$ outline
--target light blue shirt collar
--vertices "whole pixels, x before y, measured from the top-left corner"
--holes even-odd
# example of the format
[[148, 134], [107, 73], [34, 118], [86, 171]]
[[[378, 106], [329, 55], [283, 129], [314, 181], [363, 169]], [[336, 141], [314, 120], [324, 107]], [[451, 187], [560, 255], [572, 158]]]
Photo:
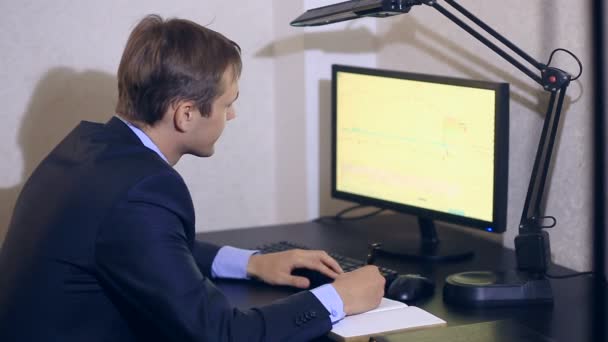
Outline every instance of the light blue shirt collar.
[[159, 155], [165, 162], [169, 163], [166, 157], [162, 153], [156, 144], [140, 129], [118, 115], [114, 115], [129, 127], [133, 131], [143, 144], [145, 146], [153, 151]]

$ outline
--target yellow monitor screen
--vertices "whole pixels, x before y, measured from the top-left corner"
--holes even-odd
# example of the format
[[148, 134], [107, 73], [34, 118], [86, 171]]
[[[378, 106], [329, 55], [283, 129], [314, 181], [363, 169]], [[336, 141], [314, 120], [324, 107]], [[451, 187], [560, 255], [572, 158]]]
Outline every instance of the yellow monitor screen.
[[432, 218], [468, 224], [491, 231], [503, 231], [506, 212], [506, 192], [508, 124], [508, 85], [434, 76], [340, 66], [334, 66], [333, 79], [334, 114], [334, 190], [334, 196], [408, 212]]

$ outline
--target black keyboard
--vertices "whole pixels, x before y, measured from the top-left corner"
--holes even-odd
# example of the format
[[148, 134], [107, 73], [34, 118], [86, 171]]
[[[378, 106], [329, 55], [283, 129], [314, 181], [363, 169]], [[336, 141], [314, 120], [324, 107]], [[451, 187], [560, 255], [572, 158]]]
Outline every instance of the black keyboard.
[[[257, 249], [263, 254], [278, 252], [294, 249], [310, 249], [308, 247], [287, 241], [279, 241], [260, 246]], [[315, 287], [329, 283], [334, 280], [327, 276], [319, 272], [303, 268], [294, 270], [291, 274], [303, 276], [309, 279], [311, 283], [311, 287]], [[350, 272], [366, 265], [364, 261], [348, 257], [332, 252], [326, 252], [337, 261], [345, 272]], [[398, 272], [388, 268], [378, 266], [380, 273], [386, 278], [386, 288], [398, 276]]]

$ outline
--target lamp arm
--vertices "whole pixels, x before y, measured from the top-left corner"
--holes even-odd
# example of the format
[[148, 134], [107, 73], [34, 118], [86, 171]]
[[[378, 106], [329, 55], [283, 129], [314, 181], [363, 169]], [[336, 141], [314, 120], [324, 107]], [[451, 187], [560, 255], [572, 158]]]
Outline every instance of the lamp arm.
[[529, 63], [540, 72], [540, 76], [535, 72], [516, 59], [499, 46], [495, 44], [462, 20], [456, 16], [447, 9], [439, 4], [437, 0], [417, 0], [422, 3], [432, 7], [473, 36], [478, 40], [540, 85], [547, 91], [556, 91], [569, 83], [572, 78], [571, 75], [564, 71], [539, 62], [474, 15], [456, 2], [455, 0], [445, 0], [445, 2], [480, 27], [486, 32], [509, 48], [516, 54]]
[[421, 0], [422, 3], [434, 8], [457, 25], [466, 31], [543, 87], [547, 91], [551, 93], [550, 101], [547, 110], [529, 186], [520, 224], [520, 233], [534, 231], [544, 228], [540, 223], [544, 218], [540, 217], [540, 205], [550, 163], [552, 151], [558, 126], [566, 90], [572, 77], [562, 70], [548, 66], [539, 62], [500, 34], [470, 12], [453, 0], [445, 0], [445, 2], [510, 49], [516, 54], [540, 71], [540, 76], [473, 28], [440, 4], [435, 0]]
[[539, 62], [517, 46], [474, 15], [466, 9], [457, 3], [453, 0], [445, 0], [449, 5], [453, 7], [459, 12], [465, 16], [474, 23], [482, 28], [492, 36], [515, 52], [518, 55], [534, 66], [536, 69], [541, 70], [547, 66]]
[[[499, 47], [473, 28], [438, 3], [437, 0], [423, 0], [424, 4], [431, 6], [454, 23], [466, 31], [482, 43], [495, 52], [511, 64], [524, 73], [538, 84], [543, 85], [542, 78], [536, 73]], [[461, 12], [487, 32], [506, 45], [541, 71], [543, 69], [543, 65], [535, 60], [513, 44], [500, 35], [494, 30], [460, 6], [451, 0], [446, 0], [447, 3], [453, 6], [457, 10]]]
[[[520, 222], [519, 230], [520, 234], [537, 232], [544, 228], [554, 227], [555, 223], [555, 218], [551, 217], [543, 217], [540, 213], [540, 208], [545, 185], [559, 123], [561, 113], [565, 96], [567, 85], [565, 85], [557, 91], [552, 91], [546, 113], [542, 131], [531, 176], [523, 211]], [[552, 219], [553, 223], [546, 225], [543, 221], [546, 219]]]

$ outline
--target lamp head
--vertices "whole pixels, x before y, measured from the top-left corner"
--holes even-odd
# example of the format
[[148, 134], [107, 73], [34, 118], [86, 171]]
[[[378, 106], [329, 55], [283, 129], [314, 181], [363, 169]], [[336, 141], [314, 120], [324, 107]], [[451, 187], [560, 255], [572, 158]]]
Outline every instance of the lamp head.
[[297, 27], [306, 26], [317, 26], [330, 24], [342, 21], [350, 20], [362, 17], [387, 17], [409, 12], [412, 6], [422, 4], [430, 0], [352, 0], [309, 10], [295, 19], [290, 24]]

